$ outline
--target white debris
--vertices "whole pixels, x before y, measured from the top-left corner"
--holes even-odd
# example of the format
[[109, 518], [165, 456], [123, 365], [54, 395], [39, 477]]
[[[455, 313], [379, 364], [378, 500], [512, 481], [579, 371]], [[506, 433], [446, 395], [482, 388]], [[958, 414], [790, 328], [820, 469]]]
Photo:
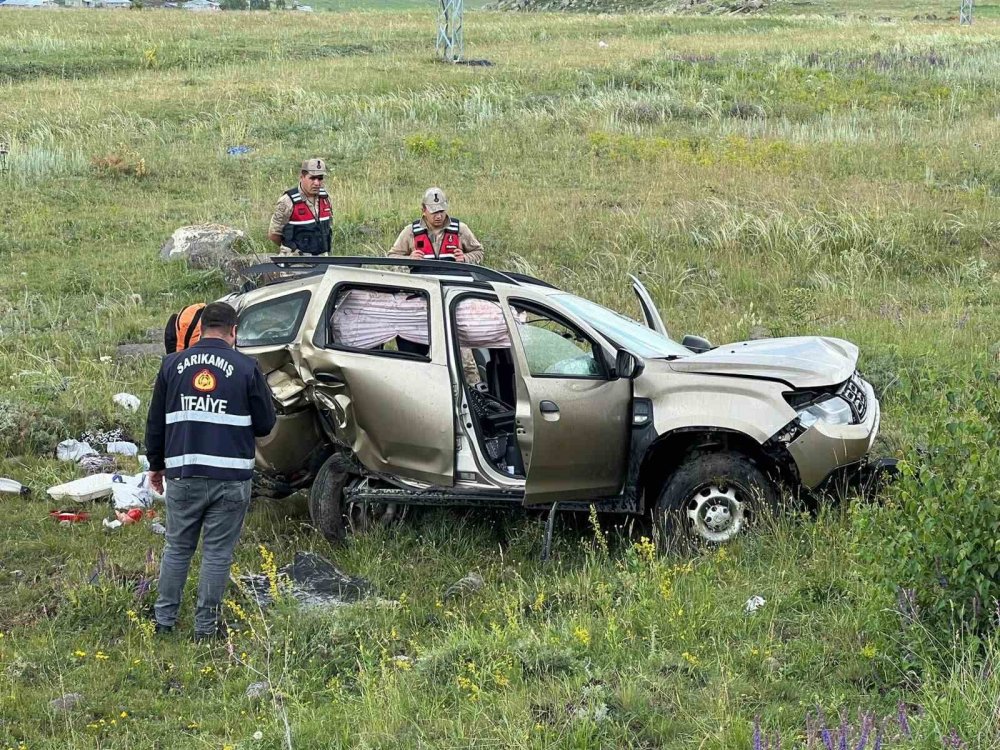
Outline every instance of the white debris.
[[129, 411], [134, 412], [138, 410], [140, 406], [140, 399], [135, 395], [127, 393], [119, 393], [114, 395], [112, 399], [114, 403]]
[[597, 43], [600, 48], [607, 48], [609, 45], [605, 41], [601, 40]]
[[765, 599], [758, 595], [749, 598], [745, 604], [745, 612], [748, 614], [752, 613], [763, 607], [766, 603]]
[[88, 476], [49, 488], [47, 492], [54, 500], [71, 499], [77, 502], [86, 502], [110, 495], [112, 491], [112, 473], [101, 473]]
[[25, 495], [29, 494], [30, 490], [19, 482], [9, 478], [0, 478], [0, 493], [5, 493], [21, 495]]
[[87, 443], [72, 439], [61, 441], [57, 446], [56, 451], [56, 457], [62, 461], [77, 461], [86, 456], [93, 455], [97, 455], [98, 452]]
[[116, 441], [107, 443], [107, 453], [112, 454], [116, 454], [134, 457], [138, 456], [138, 446], [134, 443], [126, 441]]
[[113, 531], [117, 529], [123, 525], [121, 520], [114, 519], [116, 520], [111, 520], [107, 518], [103, 518], [103, 526], [109, 530]]
[[257, 730], [252, 736], [255, 741], [259, 741], [263, 739], [263, 732], [259, 730]]
[[152, 506], [154, 501], [154, 494], [147, 482], [148, 477], [147, 473], [139, 473], [133, 476], [116, 474], [112, 477], [112, 491], [115, 510], [125, 510], [133, 508], [147, 508]]
[[112, 357], [108, 355], [103, 355], [99, 357], [99, 361], [102, 363], [109, 363], [113, 361]]

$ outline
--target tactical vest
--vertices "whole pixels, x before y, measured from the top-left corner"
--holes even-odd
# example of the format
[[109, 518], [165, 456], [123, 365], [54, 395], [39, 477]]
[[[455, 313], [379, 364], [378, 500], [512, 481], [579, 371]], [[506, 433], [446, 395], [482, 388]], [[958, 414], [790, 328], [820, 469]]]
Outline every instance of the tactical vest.
[[447, 260], [455, 261], [464, 257], [461, 247], [460, 230], [460, 223], [458, 219], [449, 216], [449, 221], [444, 230], [439, 251], [435, 251], [427, 229], [419, 220], [413, 222], [412, 226], [414, 246], [414, 254], [428, 259]]
[[285, 246], [306, 255], [318, 255], [330, 252], [332, 231], [332, 206], [327, 193], [324, 189], [320, 189], [317, 198], [319, 217], [315, 216], [298, 187], [289, 190], [285, 193], [292, 201], [292, 212], [282, 232], [282, 241]]

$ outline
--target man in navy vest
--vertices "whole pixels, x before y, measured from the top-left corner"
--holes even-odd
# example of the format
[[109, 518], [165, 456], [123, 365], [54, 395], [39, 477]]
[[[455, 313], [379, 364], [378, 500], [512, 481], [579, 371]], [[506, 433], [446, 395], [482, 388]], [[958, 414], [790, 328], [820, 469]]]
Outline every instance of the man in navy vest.
[[313, 158], [302, 163], [298, 185], [285, 192], [279, 200], [272, 216], [268, 231], [268, 238], [280, 247], [280, 254], [305, 255], [326, 255], [331, 251], [332, 228], [332, 206], [327, 192], [324, 187], [327, 171], [325, 160]]
[[154, 386], [146, 427], [146, 443], [151, 486], [162, 494], [166, 477], [167, 532], [155, 606], [156, 632], [171, 632], [175, 624], [190, 563], [201, 537], [202, 557], [195, 617], [195, 640], [203, 640], [220, 635], [221, 605], [233, 555], [249, 504], [255, 456], [255, 439], [270, 434], [276, 419], [271, 393], [254, 359], [235, 351], [237, 313], [229, 304], [214, 302], [205, 307], [201, 317], [201, 339], [193, 346], [164, 358]]

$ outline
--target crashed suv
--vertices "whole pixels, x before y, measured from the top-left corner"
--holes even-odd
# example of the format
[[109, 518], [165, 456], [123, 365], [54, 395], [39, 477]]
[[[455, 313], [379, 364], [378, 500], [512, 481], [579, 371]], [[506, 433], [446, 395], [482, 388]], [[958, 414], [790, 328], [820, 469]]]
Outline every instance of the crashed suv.
[[671, 339], [645, 288], [633, 278], [645, 321], [641, 323], [533, 277], [440, 261], [374, 258], [275, 259], [282, 279], [228, 298], [239, 311], [237, 348], [260, 362], [279, 412], [276, 428], [257, 444], [257, 493], [278, 497], [309, 487], [309, 508], [315, 526], [332, 542], [369, 525], [400, 517], [408, 505], [507, 507], [524, 506], [650, 515], [660, 528], [710, 542], [724, 542], [739, 534], [757, 513], [778, 508], [783, 486], [794, 494], [817, 487], [836, 471], [864, 460], [878, 432], [881, 408], [871, 386], [857, 372], [858, 348], [844, 340], [820, 336], [745, 341], [712, 348], [703, 338]]

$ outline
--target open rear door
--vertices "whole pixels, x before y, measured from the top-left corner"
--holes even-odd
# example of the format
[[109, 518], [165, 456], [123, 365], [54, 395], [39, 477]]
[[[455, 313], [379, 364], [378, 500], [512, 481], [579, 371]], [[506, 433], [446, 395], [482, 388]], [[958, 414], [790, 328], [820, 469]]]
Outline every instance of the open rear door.
[[665, 337], [669, 338], [669, 335], [656, 306], [651, 296], [648, 291], [639, 279], [635, 275], [629, 274], [633, 284], [633, 289], [638, 298], [643, 314], [646, 326]]
[[620, 490], [624, 475], [630, 432], [631, 380], [615, 378], [608, 365], [615, 358], [595, 331], [547, 298], [525, 289], [494, 283], [511, 332], [516, 372], [516, 436], [526, 469], [524, 505], [546, 505], [559, 501], [587, 501], [615, 496]]
[[328, 269], [316, 295], [323, 304], [309, 309], [302, 353], [309, 372], [304, 382], [337, 440], [350, 446], [362, 464], [371, 471], [417, 480], [439, 486], [451, 486], [454, 481], [455, 444], [452, 387], [448, 368], [440, 284], [435, 278], [339, 267]]

